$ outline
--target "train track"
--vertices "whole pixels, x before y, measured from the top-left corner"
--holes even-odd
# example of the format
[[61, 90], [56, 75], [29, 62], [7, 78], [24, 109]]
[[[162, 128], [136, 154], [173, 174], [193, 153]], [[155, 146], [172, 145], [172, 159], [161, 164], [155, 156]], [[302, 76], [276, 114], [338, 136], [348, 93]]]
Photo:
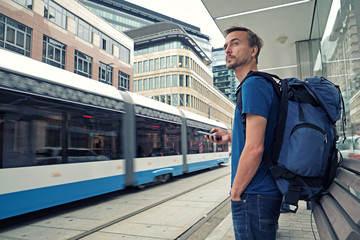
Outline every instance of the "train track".
[[[107, 222], [68, 239], [71, 240], [77, 240], [93, 234], [113, 225], [121, 222], [135, 216], [143, 213], [168, 202], [186, 194], [189, 193], [214, 182], [229, 175], [231, 173], [226, 173], [210, 180], [197, 185], [191, 188], [156, 202], [152, 204], [135, 211]], [[230, 198], [227, 198], [217, 206], [211, 211], [184, 232], [177, 237], [176, 239], [180, 240], [184, 240], [200, 228], [202, 224], [207, 221], [211, 217], [220, 209], [224, 207], [230, 200]]]
[[217, 206], [211, 211], [202, 218], [188, 229], [181, 234], [181, 235], [176, 238], [176, 240], [185, 240], [189, 238], [191, 236], [197, 231], [207, 222], [221, 210], [229, 204], [231, 200], [230, 196], [227, 198]]

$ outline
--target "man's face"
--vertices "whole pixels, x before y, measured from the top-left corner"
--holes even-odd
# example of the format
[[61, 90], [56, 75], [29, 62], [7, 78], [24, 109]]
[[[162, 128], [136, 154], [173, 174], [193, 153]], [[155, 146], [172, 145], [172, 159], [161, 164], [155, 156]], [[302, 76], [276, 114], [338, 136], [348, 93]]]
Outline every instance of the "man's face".
[[250, 63], [253, 56], [254, 57], [255, 57], [256, 51], [256, 47], [250, 47], [249, 45], [247, 32], [243, 31], [235, 31], [230, 33], [226, 36], [225, 41], [224, 48], [226, 56], [226, 65], [228, 69], [232, 69], [234, 70], [239, 67], [241, 67]]

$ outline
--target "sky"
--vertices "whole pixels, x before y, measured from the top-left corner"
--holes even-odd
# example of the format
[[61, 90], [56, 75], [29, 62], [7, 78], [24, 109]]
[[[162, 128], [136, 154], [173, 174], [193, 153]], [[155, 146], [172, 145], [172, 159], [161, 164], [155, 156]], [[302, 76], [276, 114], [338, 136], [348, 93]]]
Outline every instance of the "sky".
[[201, 0], [126, 0], [126, 1], [165, 15], [187, 23], [195, 26], [199, 27], [202, 33], [209, 36], [211, 39], [211, 43], [214, 48], [219, 48], [223, 46], [224, 42], [224, 38], [221, 32], [211, 17]]

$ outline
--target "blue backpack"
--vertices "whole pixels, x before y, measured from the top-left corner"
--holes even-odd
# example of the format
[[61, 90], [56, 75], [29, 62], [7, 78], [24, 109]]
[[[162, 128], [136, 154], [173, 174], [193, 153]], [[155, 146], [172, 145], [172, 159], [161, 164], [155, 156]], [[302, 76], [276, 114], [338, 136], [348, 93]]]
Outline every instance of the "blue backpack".
[[[341, 154], [338, 162], [338, 151], [336, 148], [336, 142], [338, 137], [335, 125], [336, 121], [340, 119], [342, 108], [344, 113], [344, 105], [341, 93], [339, 88], [329, 81], [322, 77], [318, 77], [308, 78], [304, 81], [294, 78], [289, 78], [281, 79], [277, 76], [263, 72], [255, 72], [251, 71], [245, 78], [240, 85], [237, 91], [237, 105], [240, 111], [242, 110], [241, 95], [241, 85], [251, 76], [261, 76], [271, 82], [274, 88], [275, 92], [279, 97], [279, 109], [272, 151], [271, 153], [264, 152], [263, 159], [268, 166], [274, 178], [279, 189], [283, 195], [283, 199], [281, 210], [285, 212], [296, 212], [298, 208], [298, 200], [304, 200], [310, 203], [315, 200], [324, 193], [335, 177], [336, 170], [342, 159]], [[343, 113], [343, 124], [345, 121], [345, 114]], [[244, 129], [246, 128], [246, 123], [243, 119]], [[275, 81], [274, 77], [280, 81]]]

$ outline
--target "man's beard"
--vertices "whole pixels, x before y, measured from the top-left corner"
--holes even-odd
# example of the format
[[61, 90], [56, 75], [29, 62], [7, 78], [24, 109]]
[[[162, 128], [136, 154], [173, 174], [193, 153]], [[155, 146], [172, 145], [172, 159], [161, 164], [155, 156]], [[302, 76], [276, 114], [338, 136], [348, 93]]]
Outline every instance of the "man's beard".
[[226, 67], [231, 70], [233, 70], [238, 67], [245, 65], [251, 60], [246, 58], [247, 57], [242, 57], [241, 59], [237, 58], [231, 58], [235, 60], [233, 63], [230, 63], [226, 62]]

